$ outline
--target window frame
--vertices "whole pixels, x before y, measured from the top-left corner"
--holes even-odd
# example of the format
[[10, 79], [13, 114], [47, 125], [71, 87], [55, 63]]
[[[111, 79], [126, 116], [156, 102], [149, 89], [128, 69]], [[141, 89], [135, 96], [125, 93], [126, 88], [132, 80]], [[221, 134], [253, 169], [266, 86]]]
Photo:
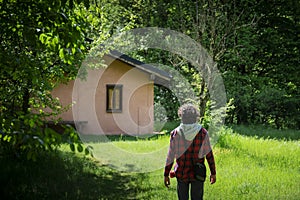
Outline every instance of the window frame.
[[[122, 111], [123, 92], [123, 85], [119, 84], [107, 84], [106, 87], [106, 112], [109, 113], [121, 113]], [[116, 92], [119, 91], [118, 97], [117, 98]], [[110, 95], [110, 94], [112, 90], [112, 95]], [[118, 107], [117, 109], [117, 105], [119, 105]]]

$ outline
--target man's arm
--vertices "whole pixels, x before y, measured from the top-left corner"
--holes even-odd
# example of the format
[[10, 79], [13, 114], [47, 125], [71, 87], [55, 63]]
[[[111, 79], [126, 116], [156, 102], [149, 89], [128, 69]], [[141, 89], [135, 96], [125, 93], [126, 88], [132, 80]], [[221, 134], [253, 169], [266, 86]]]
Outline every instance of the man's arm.
[[173, 132], [172, 131], [171, 135], [169, 148], [167, 156], [166, 163], [164, 171], [164, 182], [166, 187], [167, 187], [171, 184], [170, 183], [169, 175], [173, 165], [175, 156], [175, 150], [174, 146], [176, 145], [174, 145], [175, 141], [174, 139], [175, 133]]
[[214, 157], [212, 149], [210, 144], [209, 135], [206, 129], [202, 128], [202, 138], [204, 138], [202, 142], [202, 147], [200, 151], [201, 157], [205, 155], [207, 161], [209, 165], [210, 171], [211, 172], [210, 179], [211, 184], [215, 183], [216, 181], [216, 170]]
[[208, 163], [210, 170], [211, 174], [210, 176], [210, 180], [211, 184], [214, 184], [216, 181], [216, 170], [214, 156], [212, 151], [211, 151], [206, 155], [206, 159]]

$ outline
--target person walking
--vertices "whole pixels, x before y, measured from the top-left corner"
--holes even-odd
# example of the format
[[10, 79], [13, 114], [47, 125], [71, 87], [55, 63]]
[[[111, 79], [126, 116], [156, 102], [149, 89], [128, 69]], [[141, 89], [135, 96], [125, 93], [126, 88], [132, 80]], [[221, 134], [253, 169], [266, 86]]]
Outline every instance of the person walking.
[[[183, 104], [178, 110], [178, 115], [181, 119], [181, 124], [171, 132], [170, 143], [165, 166], [164, 173], [164, 184], [168, 189], [170, 185], [170, 178], [176, 177], [177, 181], [177, 195], [179, 200], [189, 200], [189, 192], [192, 200], [202, 200], [203, 198], [204, 185], [205, 177], [199, 175], [202, 173], [206, 175], [206, 168], [204, 162], [206, 158], [209, 166], [210, 172], [209, 182], [213, 185], [216, 181], [216, 170], [214, 156], [211, 147], [207, 130], [200, 125], [197, 121], [199, 117], [199, 110], [192, 104]], [[174, 163], [174, 159], [176, 159], [176, 163], [173, 171], [171, 171]], [[202, 166], [199, 173], [197, 167], [198, 165]]]

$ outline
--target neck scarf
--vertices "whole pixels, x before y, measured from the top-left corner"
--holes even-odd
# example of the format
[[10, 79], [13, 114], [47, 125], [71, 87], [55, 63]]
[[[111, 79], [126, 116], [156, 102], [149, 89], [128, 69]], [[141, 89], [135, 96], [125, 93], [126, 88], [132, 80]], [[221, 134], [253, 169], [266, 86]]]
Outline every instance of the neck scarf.
[[[192, 141], [200, 130], [201, 130], [202, 126], [201, 125], [196, 123], [192, 124], [182, 124], [181, 122], [180, 126], [177, 127], [177, 131], [180, 135], [184, 134], [185, 139], [189, 141]], [[201, 158], [205, 157], [212, 149], [210, 144], [209, 137], [208, 133], [207, 133], [204, 139], [199, 152], [198, 157]], [[181, 129], [182, 131], [179, 130]]]
[[[185, 124], [181, 123], [179, 127], [177, 129], [179, 130], [177, 130], [180, 135], [184, 134], [184, 136], [186, 139], [187, 140], [192, 141], [196, 135], [201, 129], [202, 127], [201, 125], [197, 123], [191, 124]], [[181, 128], [182, 132], [180, 130]]]

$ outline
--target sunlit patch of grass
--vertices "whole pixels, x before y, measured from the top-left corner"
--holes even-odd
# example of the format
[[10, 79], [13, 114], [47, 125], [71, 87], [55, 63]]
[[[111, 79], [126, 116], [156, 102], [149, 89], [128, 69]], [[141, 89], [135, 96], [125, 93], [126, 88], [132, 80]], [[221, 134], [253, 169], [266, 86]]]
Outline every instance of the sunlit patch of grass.
[[152, 171], [161, 168], [164, 164], [169, 142], [169, 136], [164, 135], [151, 138], [145, 139], [139, 139], [131, 140], [127, 141], [122, 139], [109, 142], [95, 143], [88, 143], [86, 144], [93, 147], [93, 153], [94, 157], [104, 162], [121, 171], [132, 172], [137, 172]]
[[216, 155], [218, 177], [218, 181], [215, 185], [211, 186], [206, 185], [206, 195], [207, 199], [298, 199], [300, 192], [298, 188], [300, 188], [300, 157], [300, 145], [299, 141], [290, 141], [270, 139], [263, 139], [256, 136], [251, 137], [247, 136], [244, 136], [234, 133], [231, 130], [220, 137], [221, 144], [215, 149]]

